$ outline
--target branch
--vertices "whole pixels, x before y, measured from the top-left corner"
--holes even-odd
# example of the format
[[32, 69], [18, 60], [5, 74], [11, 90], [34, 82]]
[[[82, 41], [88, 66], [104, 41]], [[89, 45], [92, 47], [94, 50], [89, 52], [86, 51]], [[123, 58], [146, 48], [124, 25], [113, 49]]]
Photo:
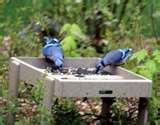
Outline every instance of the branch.
[[154, 20], [153, 16], [154, 10], [153, 2], [152, 1], [151, 7], [151, 11], [150, 15], [152, 28], [153, 33], [156, 40], [157, 44], [159, 44], [158, 36], [155, 28]]
[[117, 9], [117, 4], [115, 3], [113, 3], [112, 12], [113, 16], [114, 14], [114, 17]]
[[125, 10], [126, 12], [127, 5], [129, 1], [130, 0], [124, 0], [123, 4], [120, 15], [118, 21], [116, 25], [116, 27], [120, 25], [118, 24], [120, 24], [122, 20], [124, 15], [125, 15]]
[[109, 10], [110, 12], [112, 9], [112, 0], [108, 0], [108, 6], [107, 7]]

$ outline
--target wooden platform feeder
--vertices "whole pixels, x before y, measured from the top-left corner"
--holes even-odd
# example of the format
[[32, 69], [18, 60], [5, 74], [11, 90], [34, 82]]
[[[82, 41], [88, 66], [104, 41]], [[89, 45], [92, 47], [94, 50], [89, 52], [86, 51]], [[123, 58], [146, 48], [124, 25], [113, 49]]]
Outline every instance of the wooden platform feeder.
[[[54, 75], [51, 73], [46, 72], [46, 67], [50, 65], [43, 58], [31, 57], [12, 57], [10, 61], [9, 80], [9, 95], [12, 97], [17, 97], [18, 93], [19, 81], [24, 81], [29, 84], [35, 84], [37, 80], [45, 80], [44, 86], [44, 90], [43, 105], [47, 107], [49, 111], [51, 111], [52, 101], [53, 96], [64, 97], [101, 97], [103, 102], [102, 107], [102, 115], [108, 115], [109, 110], [113, 102], [113, 97], [136, 97], [140, 98], [139, 103], [138, 125], [144, 125], [147, 121], [147, 100], [151, 95], [152, 81], [145, 78], [132, 72], [120, 67], [113, 67], [109, 66], [104, 69], [108, 71], [113, 75], [108, 75], [104, 76], [98, 75], [93, 76], [87, 75], [84, 77], [77, 77], [70, 75]], [[65, 58], [64, 67], [71, 67], [76, 68], [80, 67], [87, 68], [91, 68], [95, 67], [95, 63], [99, 58]], [[13, 124], [13, 116], [11, 115], [9, 119]]]

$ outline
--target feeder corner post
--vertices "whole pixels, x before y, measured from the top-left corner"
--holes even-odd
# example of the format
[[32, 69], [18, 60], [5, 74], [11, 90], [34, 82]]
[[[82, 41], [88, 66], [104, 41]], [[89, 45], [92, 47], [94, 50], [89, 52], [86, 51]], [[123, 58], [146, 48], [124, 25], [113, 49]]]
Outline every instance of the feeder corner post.
[[148, 98], [140, 97], [139, 100], [138, 113], [138, 118], [137, 125], [145, 125], [147, 123], [148, 117], [148, 108], [147, 110], [148, 102]]
[[[9, 98], [11, 98], [16, 99], [18, 95], [18, 91], [19, 79], [20, 81], [19, 77], [20, 67], [20, 63], [12, 59], [10, 60], [9, 69]], [[15, 116], [14, 113], [9, 112], [7, 115], [7, 120], [8, 118], [7, 122], [7, 125], [14, 125]]]
[[110, 111], [113, 103], [114, 103], [114, 99], [116, 98], [113, 97], [101, 97], [102, 101], [102, 109], [101, 114], [102, 118], [100, 122], [102, 123], [100, 124], [111, 124], [111, 121], [110, 121], [112, 113], [111, 115]]
[[[52, 78], [48, 76], [46, 76], [44, 83], [44, 87], [43, 85], [44, 89], [43, 102], [42, 101], [43, 106], [47, 108], [49, 114], [51, 114], [52, 104], [53, 104], [52, 100], [54, 93], [54, 89], [55, 83], [54, 85], [55, 80]], [[51, 124], [47, 122], [42, 120], [41, 123], [41, 125], [49, 125]]]

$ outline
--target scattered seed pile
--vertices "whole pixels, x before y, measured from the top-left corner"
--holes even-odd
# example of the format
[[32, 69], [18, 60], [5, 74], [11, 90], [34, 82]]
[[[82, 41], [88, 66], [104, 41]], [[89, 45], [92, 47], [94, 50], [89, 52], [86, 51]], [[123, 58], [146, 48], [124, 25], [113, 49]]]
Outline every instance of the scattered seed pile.
[[105, 70], [102, 70], [97, 74], [95, 68], [80, 68], [82, 67], [77, 68], [67, 67], [69, 68], [64, 68], [61, 70], [53, 70], [51, 73], [51, 69], [52, 68], [48, 67], [46, 68], [47, 72], [58, 75], [60, 74], [61, 75], [75, 75], [77, 77], [82, 77], [86, 75], [111, 75], [112, 74]]

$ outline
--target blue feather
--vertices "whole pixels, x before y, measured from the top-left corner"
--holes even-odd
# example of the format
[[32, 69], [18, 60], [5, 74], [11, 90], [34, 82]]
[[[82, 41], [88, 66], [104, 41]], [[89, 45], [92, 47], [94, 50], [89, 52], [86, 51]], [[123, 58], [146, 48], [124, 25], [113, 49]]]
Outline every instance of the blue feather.
[[56, 68], [59, 69], [63, 67], [64, 57], [63, 51], [60, 44], [58, 39], [50, 37], [44, 37], [44, 40], [45, 44], [42, 50], [43, 55], [47, 58], [53, 61]]
[[110, 65], [119, 65], [126, 61], [128, 57], [132, 54], [133, 49], [129, 48], [125, 48], [123, 49], [119, 49], [110, 51], [109, 53], [105, 54], [105, 56], [98, 61], [97, 60], [96, 67], [96, 72], [97, 72], [105, 67], [105, 66]]

